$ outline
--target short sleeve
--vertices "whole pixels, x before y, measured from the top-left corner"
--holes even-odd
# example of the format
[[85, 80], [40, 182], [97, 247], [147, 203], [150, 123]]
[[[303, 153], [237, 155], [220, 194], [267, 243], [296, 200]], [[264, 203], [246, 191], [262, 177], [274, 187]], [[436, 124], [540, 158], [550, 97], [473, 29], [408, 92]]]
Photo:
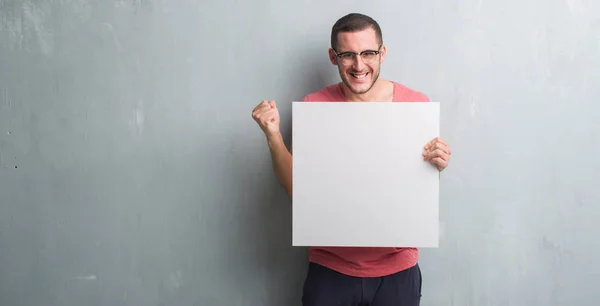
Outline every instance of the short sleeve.
[[419, 92], [416, 92], [414, 101], [415, 100], [417, 102], [429, 102], [431, 101], [429, 97], [423, 93]]

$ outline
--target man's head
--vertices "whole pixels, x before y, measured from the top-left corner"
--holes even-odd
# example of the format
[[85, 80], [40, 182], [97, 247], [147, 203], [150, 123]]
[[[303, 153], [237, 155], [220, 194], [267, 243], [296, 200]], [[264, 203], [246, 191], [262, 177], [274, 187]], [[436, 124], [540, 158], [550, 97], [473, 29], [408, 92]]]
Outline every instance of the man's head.
[[378, 23], [370, 17], [362, 14], [352, 13], [341, 18], [333, 25], [331, 35], [331, 46], [329, 53], [332, 64], [337, 65], [341, 79], [352, 92], [356, 94], [361, 94], [367, 92], [378, 79], [380, 71], [380, 66], [384, 59], [386, 49], [383, 45], [382, 32]]

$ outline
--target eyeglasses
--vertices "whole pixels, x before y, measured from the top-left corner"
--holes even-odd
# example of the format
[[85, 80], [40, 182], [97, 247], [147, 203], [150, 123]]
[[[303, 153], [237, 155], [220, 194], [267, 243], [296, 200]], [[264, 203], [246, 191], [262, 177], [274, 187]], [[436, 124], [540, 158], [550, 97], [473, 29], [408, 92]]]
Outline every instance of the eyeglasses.
[[380, 52], [379, 50], [375, 51], [376, 50], [366, 50], [359, 53], [353, 52], [348, 52], [338, 53], [334, 50], [335, 54], [336, 52], [336, 57], [339, 58], [344, 65], [349, 65], [353, 63], [356, 59], [357, 56], [360, 56], [363, 62], [367, 63], [371, 63], [376, 60]]

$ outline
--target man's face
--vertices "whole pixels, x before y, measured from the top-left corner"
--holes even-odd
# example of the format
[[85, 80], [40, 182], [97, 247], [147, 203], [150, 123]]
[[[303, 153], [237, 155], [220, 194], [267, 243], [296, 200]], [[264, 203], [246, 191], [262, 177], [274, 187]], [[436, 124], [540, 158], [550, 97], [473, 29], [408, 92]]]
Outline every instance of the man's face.
[[[352, 92], [356, 94], [366, 93], [373, 85], [379, 76], [380, 70], [380, 66], [384, 59], [385, 55], [385, 46], [380, 48], [376, 33], [372, 27], [364, 30], [356, 32], [344, 32], [338, 34], [338, 45], [336, 50], [330, 49], [329, 54], [332, 64], [337, 65], [341, 79]], [[348, 53], [344, 55], [346, 52], [359, 53], [363, 52], [362, 56], [354, 54]], [[380, 51], [379, 55], [375, 52], [364, 52], [366, 51]], [[341, 58], [336, 55], [342, 55]]]

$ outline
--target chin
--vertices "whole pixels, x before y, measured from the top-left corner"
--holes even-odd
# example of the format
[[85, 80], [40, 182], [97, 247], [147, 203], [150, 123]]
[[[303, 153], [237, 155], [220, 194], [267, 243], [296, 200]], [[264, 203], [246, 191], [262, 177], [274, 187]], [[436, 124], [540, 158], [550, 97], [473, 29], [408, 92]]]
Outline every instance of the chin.
[[363, 94], [365, 93], [372, 87], [373, 83], [370, 79], [366, 82], [357, 83], [350, 79], [345, 82], [348, 88], [355, 94]]

